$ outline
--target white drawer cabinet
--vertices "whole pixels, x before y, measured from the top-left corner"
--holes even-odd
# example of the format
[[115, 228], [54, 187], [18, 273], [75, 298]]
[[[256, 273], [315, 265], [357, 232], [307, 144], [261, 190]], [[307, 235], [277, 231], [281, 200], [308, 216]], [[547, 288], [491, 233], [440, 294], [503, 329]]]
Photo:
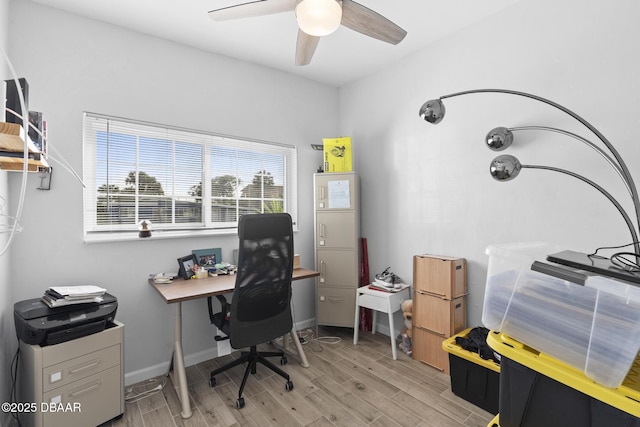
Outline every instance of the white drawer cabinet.
[[101, 332], [58, 344], [44, 347], [20, 343], [19, 386], [19, 401], [25, 403], [34, 403], [37, 410], [32, 413], [22, 413], [20, 418], [23, 425], [38, 427], [51, 427], [60, 426], [77, 427], [97, 426], [124, 413], [124, 368], [123, 363], [124, 325], [116, 321]]

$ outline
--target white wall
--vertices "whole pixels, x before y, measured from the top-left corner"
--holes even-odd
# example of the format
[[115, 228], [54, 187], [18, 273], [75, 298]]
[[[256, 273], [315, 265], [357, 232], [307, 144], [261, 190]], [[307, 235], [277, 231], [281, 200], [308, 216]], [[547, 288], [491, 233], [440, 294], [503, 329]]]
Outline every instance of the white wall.
[[[362, 187], [363, 235], [368, 238], [371, 274], [389, 266], [405, 280], [412, 281], [412, 255], [422, 253], [445, 254], [468, 259], [469, 326], [480, 325], [488, 258], [483, 252], [488, 244], [544, 240], [589, 253], [600, 246], [630, 243], [631, 237], [620, 215], [606, 198], [579, 180], [549, 171], [524, 170], [514, 182], [496, 183], [488, 173], [489, 163], [497, 154], [484, 147], [484, 135], [495, 126], [553, 125], [596, 139], [569, 116], [549, 106], [531, 100], [505, 95], [472, 95], [444, 100], [448, 115], [437, 127], [420, 120], [417, 113], [424, 101], [463, 90], [482, 88], [502, 88], [529, 92], [556, 101], [587, 119], [612, 142], [626, 161], [635, 179], [640, 182], [640, 147], [636, 130], [640, 113], [640, 28], [637, 24], [640, 4], [633, 0], [610, 2], [573, 0], [563, 1], [524, 1], [489, 20], [469, 28], [422, 51], [377, 74], [340, 88], [340, 134], [353, 136], [355, 168], [361, 173]], [[629, 196], [611, 168], [596, 154], [572, 139], [540, 133], [516, 134], [521, 139], [508, 151], [526, 164], [552, 165], [583, 174], [608, 189], [633, 214]]]
[[[11, 54], [18, 73], [27, 78], [30, 86], [30, 109], [44, 112], [48, 124], [49, 140], [78, 171], [82, 171], [82, 112], [88, 111], [238, 136], [297, 145], [299, 165], [299, 231], [294, 244], [304, 267], [313, 267], [312, 174], [322, 159], [309, 145], [337, 132], [337, 89], [244, 62], [210, 54], [38, 5], [29, 1], [15, 1], [11, 1]], [[23, 223], [25, 230], [14, 244], [10, 272], [14, 301], [38, 297], [51, 285], [100, 284], [119, 299], [117, 318], [125, 324], [125, 367], [128, 383], [166, 372], [172, 352], [173, 311], [147, 283], [148, 273], [177, 270], [177, 258], [197, 248], [222, 247], [223, 258], [229, 259], [237, 243], [237, 236], [122, 242], [84, 245], [82, 238], [82, 186], [55, 164], [51, 191], [37, 191], [38, 176], [30, 176]], [[208, 321], [205, 299], [183, 303], [184, 353], [188, 364], [212, 357], [212, 328]], [[315, 317], [313, 280], [305, 280], [293, 287], [297, 324], [311, 326]], [[16, 192], [19, 178], [10, 176], [10, 188]]]

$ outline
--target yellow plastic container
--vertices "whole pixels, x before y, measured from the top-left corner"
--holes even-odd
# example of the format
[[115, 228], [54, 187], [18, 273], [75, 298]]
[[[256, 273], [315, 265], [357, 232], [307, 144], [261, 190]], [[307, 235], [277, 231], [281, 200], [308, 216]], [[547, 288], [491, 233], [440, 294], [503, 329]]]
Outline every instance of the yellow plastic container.
[[[636, 359], [621, 386], [617, 388], [609, 388], [601, 385], [585, 376], [582, 371], [536, 350], [499, 332], [491, 331], [487, 338], [487, 342], [491, 348], [503, 356], [503, 364], [505, 357], [588, 396], [636, 417], [640, 417], [640, 359]], [[566, 395], [567, 404], [571, 403], [572, 395]]]
[[490, 422], [487, 426], [488, 427], [500, 427], [499, 422], [499, 414], [497, 414]]

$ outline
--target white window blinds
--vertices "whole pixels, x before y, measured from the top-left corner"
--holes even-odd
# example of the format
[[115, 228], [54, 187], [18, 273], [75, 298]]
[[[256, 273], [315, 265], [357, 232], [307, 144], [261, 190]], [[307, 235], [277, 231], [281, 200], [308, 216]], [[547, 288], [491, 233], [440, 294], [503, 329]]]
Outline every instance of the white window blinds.
[[150, 220], [154, 231], [197, 231], [208, 230], [220, 232], [236, 228], [239, 216], [246, 213], [288, 212], [297, 224], [296, 147], [169, 127], [85, 112], [84, 119], [84, 224], [85, 238], [108, 234], [137, 232], [139, 221]]

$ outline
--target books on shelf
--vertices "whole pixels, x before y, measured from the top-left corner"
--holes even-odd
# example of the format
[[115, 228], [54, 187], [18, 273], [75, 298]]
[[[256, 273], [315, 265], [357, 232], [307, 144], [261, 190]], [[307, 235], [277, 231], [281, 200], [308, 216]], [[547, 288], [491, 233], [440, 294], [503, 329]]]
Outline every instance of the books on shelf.
[[65, 286], [51, 287], [45, 291], [45, 293], [41, 300], [51, 308], [74, 304], [93, 303], [98, 303], [102, 302], [104, 293], [106, 292], [106, 289], [91, 285], [84, 285], [80, 286]]

